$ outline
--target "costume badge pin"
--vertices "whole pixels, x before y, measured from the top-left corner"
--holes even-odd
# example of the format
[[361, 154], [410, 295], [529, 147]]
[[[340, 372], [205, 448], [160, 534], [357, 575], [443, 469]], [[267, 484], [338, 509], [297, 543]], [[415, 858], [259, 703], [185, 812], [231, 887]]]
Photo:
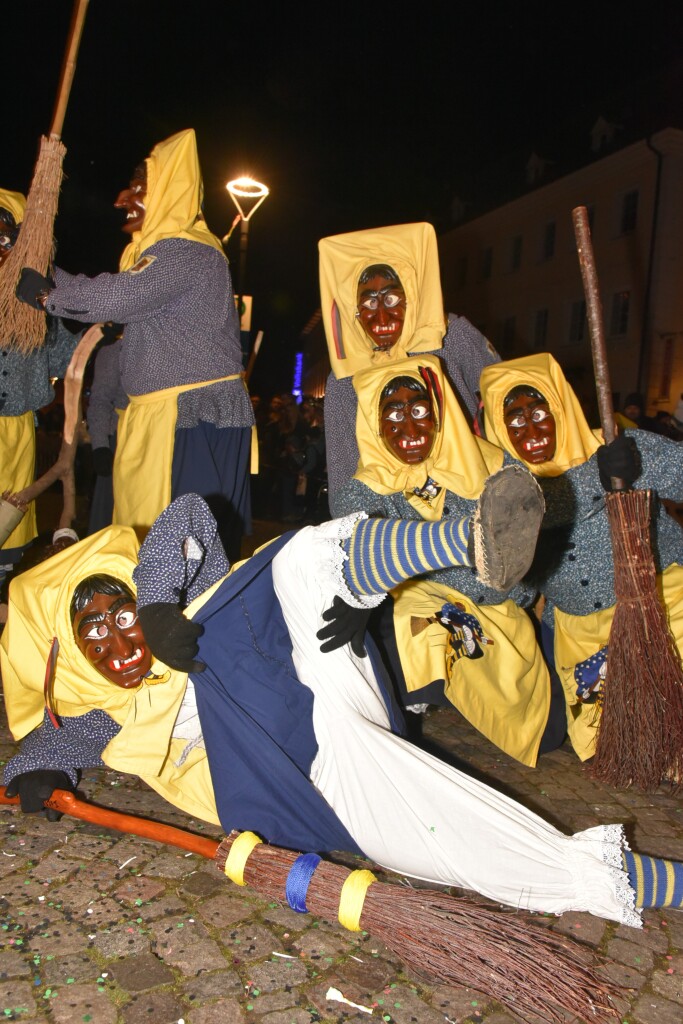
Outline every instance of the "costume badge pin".
[[130, 268], [129, 273], [134, 274], [139, 274], [156, 261], [157, 257], [155, 256], [142, 256], [134, 266]]

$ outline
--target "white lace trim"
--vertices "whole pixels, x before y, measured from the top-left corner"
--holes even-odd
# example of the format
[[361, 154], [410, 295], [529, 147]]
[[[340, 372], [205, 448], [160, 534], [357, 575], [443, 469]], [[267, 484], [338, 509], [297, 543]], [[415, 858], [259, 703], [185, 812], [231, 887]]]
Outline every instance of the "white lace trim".
[[368, 518], [365, 512], [358, 512], [347, 516], [324, 523], [314, 528], [318, 536], [329, 541], [324, 547], [324, 554], [316, 568], [321, 584], [329, 587], [350, 606], [357, 608], [375, 608], [385, 599], [386, 594], [362, 596], [355, 594], [349, 587], [344, 576], [344, 565], [348, 560], [348, 556], [341, 543], [350, 538], [357, 523]]
[[630, 848], [625, 836], [623, 824], [609, 824], [594, 827], [574, 835], [575, 840], [587, 839], [598, 843], [598, 852], [603, 862], [608, 866], [615, 897], [620, 909], [620, 923], [633, 927], [642, 928], [641, 909], [636, 907], [636, 894], [623, 867], [622, 851]]

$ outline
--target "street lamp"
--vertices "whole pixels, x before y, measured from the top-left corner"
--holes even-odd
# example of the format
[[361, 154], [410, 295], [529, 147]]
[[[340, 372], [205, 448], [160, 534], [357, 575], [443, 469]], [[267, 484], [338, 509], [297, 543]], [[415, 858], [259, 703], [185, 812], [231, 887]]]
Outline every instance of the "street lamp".
[[[269, 195], [269, 187], [247, 176], [242, 176], [227, 183], [226, 187], [238, 211], [240, 219], [240, 256], [238, 276], [238, 290], [237, 301], [238, 315], [241, 321], [241, 305], [244, 295], [246, 280], [246, 260], [248, 240], [249, 222], [254, 213]], [[232, 229], [223, 239], [224, 244], [229, 238], [235, 224]]]

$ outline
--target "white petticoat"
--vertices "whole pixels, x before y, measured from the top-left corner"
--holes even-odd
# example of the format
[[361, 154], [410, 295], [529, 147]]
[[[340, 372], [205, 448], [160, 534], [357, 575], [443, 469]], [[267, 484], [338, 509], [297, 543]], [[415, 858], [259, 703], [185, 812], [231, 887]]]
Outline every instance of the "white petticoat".
[[319, 747], [310, 778], [368, 857], [395, 872], [437, 884], [452, 885], [474, 890], [498, 902], [527, 910], [559, 914], [568, 911], [584, 911], [639, 928], [641, 924], [634, 893], [622, 866], [622, 849], [627, 847], [621, 825], [598, 826], [568, 837], [526, 808], [391, 733], [386, 709], [368, 658], [357, 658], [348, 647], [322, 655], [315, 632], [324, 625], [321, 615], [337, 594], [349, 600], [341, 571], [340, 539], [349, 535], [358, 516], [303, 529], [278, 553], [273, 563], [273, 582], [293, 644], [293, 658], [299, 679], [315, 693], [313, 721]]

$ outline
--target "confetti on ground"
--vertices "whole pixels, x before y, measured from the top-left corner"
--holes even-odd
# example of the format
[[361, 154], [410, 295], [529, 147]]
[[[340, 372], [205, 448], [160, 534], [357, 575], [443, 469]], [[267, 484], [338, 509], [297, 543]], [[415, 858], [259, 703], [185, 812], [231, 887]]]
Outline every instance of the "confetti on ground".
[[350, 1001], [336, 988], [329, 988], [326, 994], [326, 999], [332, 1001], [337, 1001], [365, 1013], [372, 1014], [373, 1012], [372, 1008]]

